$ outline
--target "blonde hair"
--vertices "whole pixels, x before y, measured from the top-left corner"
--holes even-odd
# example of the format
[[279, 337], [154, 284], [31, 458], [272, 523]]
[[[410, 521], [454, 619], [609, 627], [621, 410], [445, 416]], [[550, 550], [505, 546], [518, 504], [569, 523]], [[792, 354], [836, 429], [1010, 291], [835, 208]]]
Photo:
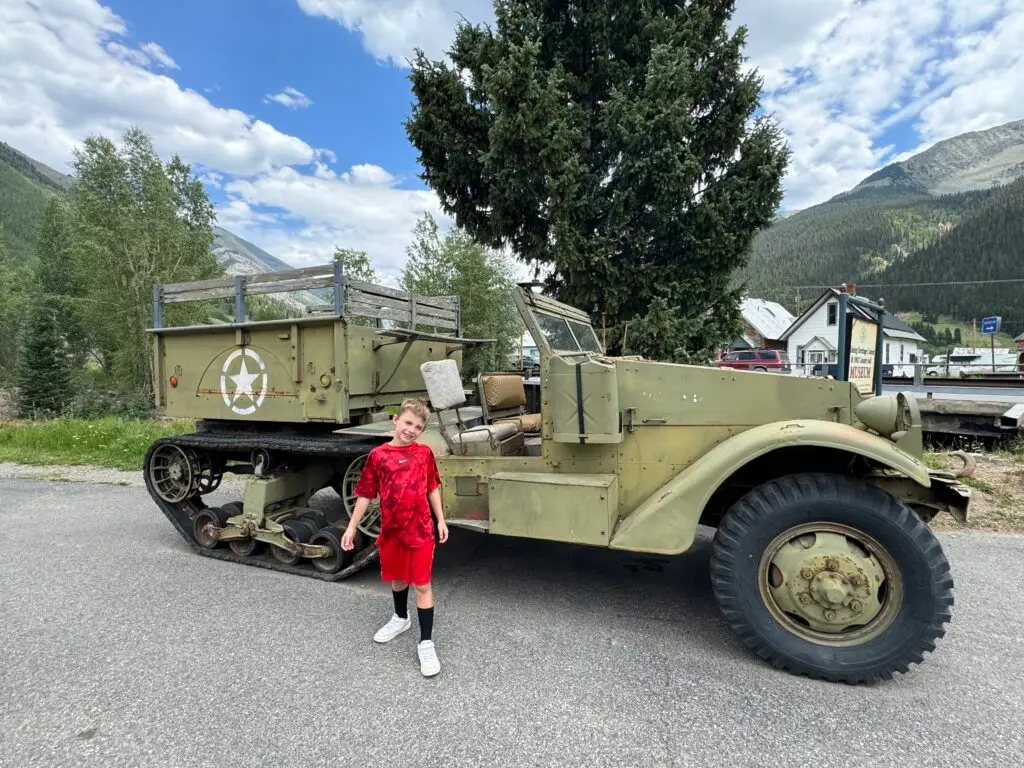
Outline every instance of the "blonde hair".
[[430, 412], [426, 402], [418, 398], [406, 398], [401, 404], [396, 416], [399, 417], [407, 411], [411, 411], [425, 422], [428, 420]]

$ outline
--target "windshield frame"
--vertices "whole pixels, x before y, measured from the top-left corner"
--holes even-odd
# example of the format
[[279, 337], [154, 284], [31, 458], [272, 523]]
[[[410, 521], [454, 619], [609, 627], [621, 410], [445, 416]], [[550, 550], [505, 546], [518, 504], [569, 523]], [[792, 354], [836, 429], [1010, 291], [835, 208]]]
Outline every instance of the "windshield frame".
[[[522, 319], [539, 349], [548, 354], [578, 355], [585, 354], [605, 354], [589, 316], [583, 311], [540, 294], [533, 293], [518, 287], [516, 301]], [[552, 324], [562, 326], [559, 328], [551, 328]], [[572, 340], [569, 347], [568, 339]]]

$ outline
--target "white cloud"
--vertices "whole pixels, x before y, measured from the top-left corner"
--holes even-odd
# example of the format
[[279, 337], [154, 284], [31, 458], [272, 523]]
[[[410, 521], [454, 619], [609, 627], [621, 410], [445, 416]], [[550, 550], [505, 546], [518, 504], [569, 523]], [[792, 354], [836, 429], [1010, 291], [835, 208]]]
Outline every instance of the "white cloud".
[[345, 27], [361, 34], [366, 50], [378, 59], [403, 67], [414, 54], [414, 47], [422, 48], [432, 59], [440, 59], [449, 46], [455, 28], [461, 16], [473, 23], [493, 20], [492, 0], [297, 0], [299, 7], [308, 14], [334, 19]]
[[267, 95], [266, 100], [275, 102], [293, 110], [308, 107], [313, 103], [307, 96], [293, 87], [287, 86], [283, 91], [273, 95]]
[[153, 42], [133, 50], [123, 20], [94, 0], [52, 0], [42, 3], [20, 1], [0, 3], [0, 133], [9, 144], [60, 170], [68, 171], [73, 149], [90, 133], [118, 137], [128, 126], [139, 125], [152, 137], [157, 151], [165, 156], [178, 151], [187, 161], [227, 173], [254, 174], [286, 164], [311, 162], [314, 149], [297, 137], [289, 136], [239, 110], [216, 107], [198, 93], [182, 88], [171, 77], [148, 70], [151, 57], [166, 66], [171, 59]]
[[287, 262], [301, 267], [330, 260], [336, 246], [366, 251], [379, 275], [390, 282], [397, 283], [405, 258], [405, 249], [416, 221], [425, 212], [430, 212], [441, 224], [448, 225], [433, 192], [398, 188], [396, 178], [379, 166], [366, 164], [358, 165], [341, 174], [335, 174], [321, 164], [314, 176], [302, 174], [293, 168], [284, 167], [252, 179], [235, 179], [223, 187], [231, 197], [231, 203], [217, 212], [225, 227], [252, 241]]
[[180, 69], [179, 65], [168, 55], [161, 46], [153, 42], [147, 42], [140, 46], [140, 50], [146, 54], [162, 66], [169, 69]]

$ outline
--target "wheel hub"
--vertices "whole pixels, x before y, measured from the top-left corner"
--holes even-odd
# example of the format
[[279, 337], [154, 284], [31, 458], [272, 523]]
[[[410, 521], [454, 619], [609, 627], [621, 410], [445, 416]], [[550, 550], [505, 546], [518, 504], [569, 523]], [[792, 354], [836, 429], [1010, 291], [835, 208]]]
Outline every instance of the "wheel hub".
[[852, 642], [883, 631], [898, 611], [901, 592], [894, 563], [883, 562], [889, 559], [884, 549], [852, 529], [836, 524], [818, 523], [792, 529], [781, 535], [766, 549], [762, 572], [767, 578], [761, 584], [762, 597], [770, 611], [789, 630], [808, 639], [829, 642]]

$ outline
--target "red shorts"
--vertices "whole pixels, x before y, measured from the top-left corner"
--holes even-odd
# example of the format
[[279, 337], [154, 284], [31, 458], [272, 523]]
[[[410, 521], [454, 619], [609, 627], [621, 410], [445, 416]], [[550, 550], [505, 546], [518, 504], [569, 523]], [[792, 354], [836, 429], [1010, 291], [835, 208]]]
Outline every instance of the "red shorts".
[[418, 547], [407, 547], [394, 539], [388, 539], [378, 544], [382, 581], [401, 581], [407, 584], [422, 585], [430, 583], [432, 565], [435, 546], [433, 541]]

